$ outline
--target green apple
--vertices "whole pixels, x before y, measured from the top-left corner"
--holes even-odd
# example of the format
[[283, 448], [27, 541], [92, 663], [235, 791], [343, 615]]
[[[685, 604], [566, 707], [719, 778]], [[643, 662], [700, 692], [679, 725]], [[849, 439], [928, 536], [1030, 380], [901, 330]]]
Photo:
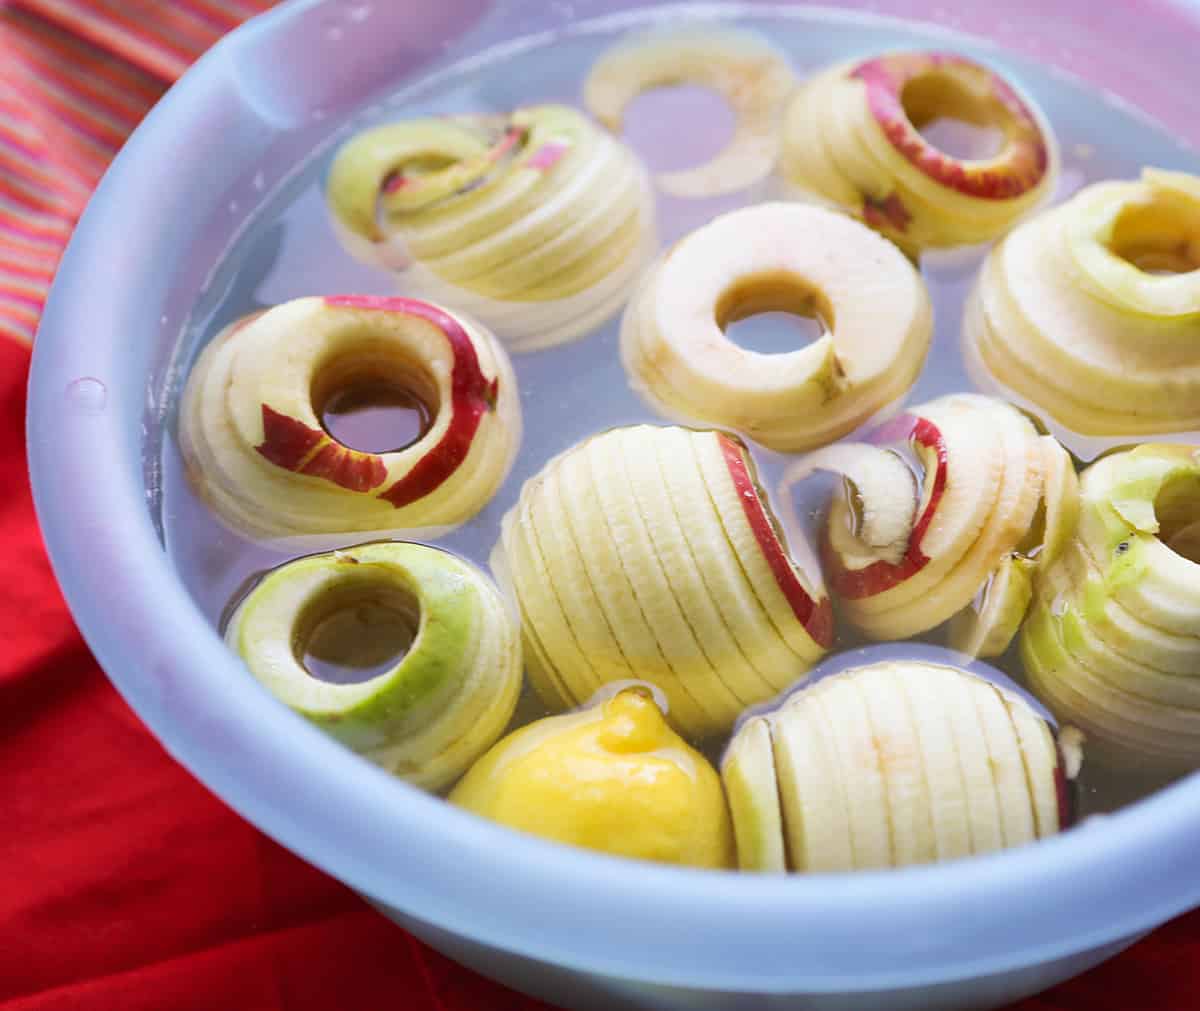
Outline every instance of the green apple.
[[[298, 559], [269, 572], [242, 600], [225, 628], [226, 641], [242, 657], [251, 673], [279, 700], [366, 758], [412, 783], [434, 791], [448, 786], [498, 739], [513, 715], [523, 675], [518, 624], [495, 588], [478, 569], [448, 552], [416, 543], [378, 542]], [[318, 635], [340, 651], [370, 649], [373, 636], [394, 641], [397, 623], [413, 636], [409, 647], [393, 664], [363, 681], [339, 683], [318, 678], [305, 666], [304, 656]]]

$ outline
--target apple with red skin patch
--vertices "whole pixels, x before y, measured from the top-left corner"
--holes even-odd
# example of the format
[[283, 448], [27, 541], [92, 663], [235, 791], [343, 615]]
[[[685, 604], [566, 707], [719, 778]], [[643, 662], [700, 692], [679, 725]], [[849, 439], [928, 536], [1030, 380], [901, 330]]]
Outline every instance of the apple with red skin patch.
[[[886, 54], [859, 64], [850, 73], [865, 85], [869, 110], [892, 146], [925, 175], [936, 182], [965, 195], [992, 200], [1012, 199], [1030, 190], [1044, 178], [1049, 166], [1049, 151], [1041, 129], [1029, 107], [1002, 78], [979, 64], [950, 52]], [[940, 74], [977, 84], [983, 82], [992, 100], [1007, 114], [1005, 120], [1008, 136], [1007, 156], [1002, 166], [974, 166], [946, 155], [924, 139], [905, 111], [901, 98], [905, 87], [921, 75]]]
[[[910, 410], [880, 428], [868, 442], [840, 447], [854, 473], [844, 472], [851, 485], [856, 474], [897, 466], [894, 446], [902, 443], [918, 458], [920, 485], [901, 490], [895, 481], [864, 482], [832, 500], [822, 542], [822, 555], [830, 588], [841, 603], [841, 615], [872, 639], [902, 639], [925, 632], [955, 617], [949, 632], [953, 646], [985, 657], [1001, 654], [1015, 635], [1031, 599], [1030, 580], [1043, 560], [1054, 556], [1076, 514], [1077, 489], [1069, 457], [1050, 436], [1040, 436], [1026, 417], [1005, 402], [973, 394], [954, 394]], [[793, 466], [801, 477], [785, 478], [784, 491], [811, 470], [803, 459]], [[896, 536], [907, 528], [907, 540]]]
[[[500, 483], [517, 449], [520, 431], [519, 400], [508, 358], [490, 333], [437, 306], [411, 298], [343, 295], [294, 300], [229, 329], [203, 353], [187, 385], [181, 437], [190, 472], [219, 513], [235, 525], [266, 534], [334, 532], [369, 529], [431, 529], [455, 525], [479, 510]], [[386, 383], [416, 384], [408, 391], [422, 398], [433, 417], [428, 430], [412, 445], [387, 453], [362, 452], [339, 442], [322, 425], [312, 390], [366, 374]]]
[[798, 570], [773, 522], [744, 447], [733, 437], [719, 432], [641, 425], [611, 430], [568, 449], [525, 483], [518, 502], [503, 519], [501, 539], [492, 556], [492, 570], [511, 587], [523, 617], [527, 664], [535, 688], [553, 710], [582, 704], [611, 682], [635, 678], [655, 684], [667, 698], [672, 725], [697, 739], [726, 733], [746, 707], [765, 702], [802, 676], [834, 644], [832, 608], [816, 573]]
[[[925, 250], [978, 244], [999, 238], [1053, 192], [1059, 161], [1056, 143], [1047, 120], [1034, 103], [992, 69], [953, 52], [891, 52], [828, 68], [800, 85], [785, 114], [779, 173], [787, 191], [797, 199], [833, 203], [887, 236], [914, 258]], [[1003, 134], [999, 152], [957, 158], [938, 148], [920, 132], [928, 123], [941, 119], [955, 120]]]

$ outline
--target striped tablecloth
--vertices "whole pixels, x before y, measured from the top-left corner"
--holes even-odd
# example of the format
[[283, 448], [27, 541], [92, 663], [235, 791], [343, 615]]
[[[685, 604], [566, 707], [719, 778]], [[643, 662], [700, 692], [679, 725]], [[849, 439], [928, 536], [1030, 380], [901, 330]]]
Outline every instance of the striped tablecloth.
[[[25, 470], [23, 427], [25, 378], [39, 314], [60, 253], [97, 179], [130, 130], [175, 77], [218, 36], [268, 5], [268, 0], [24, 0], [0, 4], [0, 813], [0, 1011], [532, 1011], [543, 1006], [476, 977], [422, 946], [337, 884], [269, 841], [222, 804], [169, 758], [110, 687], [75, 630], [52, 578], [37, 532]], [[1129, 1011], [1200, 1008], [1200, 913], [1177, 921], [1091, 974], [1022, 1005], [1022, 1011]]]

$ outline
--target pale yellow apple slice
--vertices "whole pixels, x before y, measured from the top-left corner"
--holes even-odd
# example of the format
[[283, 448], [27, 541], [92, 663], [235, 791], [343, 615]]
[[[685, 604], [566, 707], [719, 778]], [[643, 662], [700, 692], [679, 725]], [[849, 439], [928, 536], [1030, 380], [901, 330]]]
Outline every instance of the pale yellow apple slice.
[[584, 551], [585, 571], [574, 576], [589, 579], [600, 603], [600, 614], [607, 622], [620, 647], [626, 665], [618, 676], [647, 679], [661, 688], [669, 700], [671, 721], [678, 727], [708, 730], [713, 720], [675, 675], [663, 654], [632, 582], [639, 562], [630, 529], [631, 519], [610, 496], [611, 483], [595, 472], [587, 442], [569, 453], [562, 486], [567, 510]]
[[693, 733], [701, 735], [728, 730], [744, 707], [705, 654], [695, 632], [674, 593], [653, 535], [657, 532], [661, 541], [672, 518], [668, 516], [669, 503], [661, 496], [656, 503], [657, 522], [652, 530], [639, 506], [625, 462], [625, 443], [631, 432], [653, 438], [654, 428], [640, 429], [619, 429], [589, 441], [582, 451], [588, 456], [596, 485], [604, 485], [600, 495], [605, 496], [611, 524], [622, 523], [623, 531], [617, 538], [618, 553], [623, 557], [623, 566], [668, 667], [686, 691], [709, 716], [707, 725], [687, 728]]
[[1004, 839], [995, 780], [989, 763], [990, 755], [975, 703], [975, 693], [990, 690], [980, 679], [968, 677], [947, 668], [934, 683], [954, 739], [954, 747], [962, 777], [969, 827], [971, 853], [980, 854], [994, 851], [1003, 847]]
[[825, 723], [846, 789], [855, 870], [889, 867], [892, 862], [891, 833], [888, 816], [887, 785], [872, 732], [865, 701], [852, 684], [853, 677], [838, 681], [832, 680], [816, 687], [804, 702]]
[[1011, 555], [1006, 557], [987, 581], [983, 589], [974, 601], [951, 619], [947, 634], [947, 642], [950, 647], [973, 657], [995, 657], [1005, 652], [1016, 634], [1028, 608], [1033, 592], [1033, 575], [1037, 563], [1019, 556]]
[[866, 706], [884, 780], [892, 844], [892, 862], [896, 867], [933, 862], [938, 857], [930, 801], [916, 729], [908, 699], [896, 676], [888, 669], [881, 674], [864, 671], [847, 680], [861, 695]]
[[640, 515], [653, 543], [660, 565], [685, 621], [716, 676], [728, 690], [738, 713], [746, 706], [766, 701], [776, 690], [761, 678], [744, 654], [728, 628], [686, 538], [675, 503], [659, 468], [655, 443], [661, 439], [664, 430], [640, 426], [624, 430], [620, 435], [620, 450], [630, 488], [637, 502]]
[[679, 527], [685, 538], [706, 591], [740, 650], [754, 668], [761, 682], [772, 693], [786, 689], [802, 675], [808, 664], [798, 658], [771, 622], [728, 538], [697, 463], [691, 442], [705, 436], [681, 428], [672, 427], [661, 430], [654, 442], [655, 457], [661, 476], [669, 490]]
[[1043, 436], [1041, 440], [1044, 456], [1044, 532], [1040, 552], [1035, 559], [1041, 567], [1049, 565], [1060, 555], [1074, 533], [1078, 522], [1080, 507], [1080, 491], [1079, 480], [1070, 455], [1053, 436]]
[[959, 676], [955, 671], [943, 676], [944, 669], [923, 664], [899, 665], [896, 675], [908, 699], [928, 788], [938, 861], [970, 856], [972, 845], [966, 787], [957, 752], [955, 737], [950, 725], [943, 696], [945, 676]]
[[894, 452], [864, 443], [849, 443], [830, 446], [809, 454], [786, 469], [780, 484], [780, 498], [790, 502], [790, 489], [820, 470], [840, 474], [847, 483], [846, 493], [851, 502], [850, 515], [852, 519], [851, 539], [861, 543], [863, 549], [854, 556], [844, 547], [845, 563], [851, 567], [860, 567], [878, 559], [897, 565], [906, 552], [916, 516], [917, 492], [915, 477], [906, 463]]
[[811, 666], [833, 643], [832, 611], [817, 570], [802, 573], [792, 561], [782, 537], [767, 510], [745, 450], [727, 435], [706, 432], [701, 438], [691, 440], [692, 450], [728, 539], [753, 589], [776, 630], [800, 660]]
[[624, 108], [638, 95], [655, 87], [684, 83], [695, 84], [711, 89], [724, 98], [733, 111], [736, 122], [734, 134], [724, 149], [708, 162], [686, 170], [660, 173], [657, 181], [665, 191], [680, 197], [708, 197], [740, 189], [764, 179], [774, 165], [778, 146], [777, 121], [795, 80], [785, 58], [764, 37], [744, 29], [695, 27], [652, 31], [626, 39], [601, 55], [585, 79], [583, 97], [587, 109], [610, 130], [619, 131]]
[[787, 847], [793, 870], [819, 872], [851, 870], [855, 867], [846, 784], [842, 782], [840, 768], [831, 738], [834, 728], [828, 726], [808, 702], [804, 691], [775, 714], [772, 735]]
[[1055, 779], [1059, 758], [1052, 734], [1046, 722], [1033, 711], [1027, 703], [1007, 692], [998, 690], [1007, 708], [1021, 746], [1021, 752], [1025, 765], [1039, 838], [1044, 838], [1061, 830], [1060, 804]]
[[985, 685], [972, 693], [973, 701], [982, 730], [999, 810], [1004, 846], [1011, 847], [1025, 844], [1038, 838], [1033, 809], [1033, 804], [1021, 751], [1021, 743], [1002, 697], [992, 685]]
[[733, 820], [739, 868], [746, 871], [783, 872], [788, 870], [785, 847], [785, 839], [770, 722], [758, 716], [746, 722], [733, 737], [721, 764], [721, 772]]

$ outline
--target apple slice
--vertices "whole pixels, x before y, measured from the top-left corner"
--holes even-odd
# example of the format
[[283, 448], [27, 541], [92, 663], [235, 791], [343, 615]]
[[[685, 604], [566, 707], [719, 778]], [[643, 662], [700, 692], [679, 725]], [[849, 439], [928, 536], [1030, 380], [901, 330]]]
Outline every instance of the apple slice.
[[[190, 473], [220, 518], [235, 528], [264, 537], [370, 530], [444, 531], [473, 516], [488, 501], [506, 475], [520, 442], [521, 422], [516, 383], [507, 356], [487, 331], [434, 305], [411, 299], [355, 296], [296, 299], [263, 313], [206, 347], [188, 379], [181, 410], [180, 443]], [[343, 444], [327, 433], [320, 418], [326, 404], [339, 393], [379, 385], [398, 389], [424, 403], [433, 417], [428, 429], [410, 446], [385, 453], [362, 452]]]
[[746, 866], [797, 871], [829, 871], [905, 865], [957, 858], [1022, 844], [1059, 830], [1068, 821], [1060, 802], [1070, 770], [1059, 757], [1050, 728], [1025, 701], [996, 689], [989, 681], [960, 668], [922, 661], [885, 661], [842, 671], [795, 692], [775, 711], [747, 720], [731, 741], [721, 768]]
[[675, 196], [704, 198], [738, 190], [762, 180], [772, 169], [778, 145], [776, 125], [795, 80], [785, 58], [762, 35], [741, 29], [694, 28], [657, 30], [629, 37], [603, 53], [590, 70], [582, 91], [586, 108], [612, 132], [620, 132], [624, 108], [641, 93], [664, 85], [695, 84], [716, 91], [732, 108], [736, 122], [734, 134], [725, 148], [710, 161], [686, 170], [660, 173], [656, 179], [663, 190]]
[[1200, 245], [1192, 240], [1200, 221], [1200, 184], [1195, 176], [1180, 174], [1168, 184], [1157, 171], [1147, 169], [1139, 180], [1103, 182], [1084, 188], [1064, 204], [1020, 226], [988, 255], [964, 323], [964, 333], [995, 378], [1054, 417], [1060, 424], [1082, 434], [1125, 437], [1200, 428], [1200, 358], [1195, 350], [1200, 324], [1200, 284], [1194, 268], [1200, 267]]
[[790, 489], [820, 470], [840, 474], [846, 482], [845, 492], [851, 505], [849, 512], [854, 521], [849, 532], [851, 539], [861, 541], [862, 551], [856, 555], [844, 550], [849, 567], [861, 567], [877, 559], [898, 565], [907, 550], [916, 517], [917, 489], [912, 471], [897, 453], [866, 444], [835, 444], [812, 453], [786, 468], [780, 486], [780, 497], [790, 502]]
[[721, 772], [734, 824], [739, 868], [748, 871], [782, 872], [787, 870], [783, 824], [770, 725], [766, 719], [754, 718], [743, 725], [733, 738], [721, 764]]
[[980, 593], [970, 604], [951, 619], [947, 637], [948, 646], [973, 657], [995, 657], [1004, 653], [1017, 633], [1033, 595], [1033, 575], [1037, 564], [1029, 559], [1009, 554], [991, 576]]

